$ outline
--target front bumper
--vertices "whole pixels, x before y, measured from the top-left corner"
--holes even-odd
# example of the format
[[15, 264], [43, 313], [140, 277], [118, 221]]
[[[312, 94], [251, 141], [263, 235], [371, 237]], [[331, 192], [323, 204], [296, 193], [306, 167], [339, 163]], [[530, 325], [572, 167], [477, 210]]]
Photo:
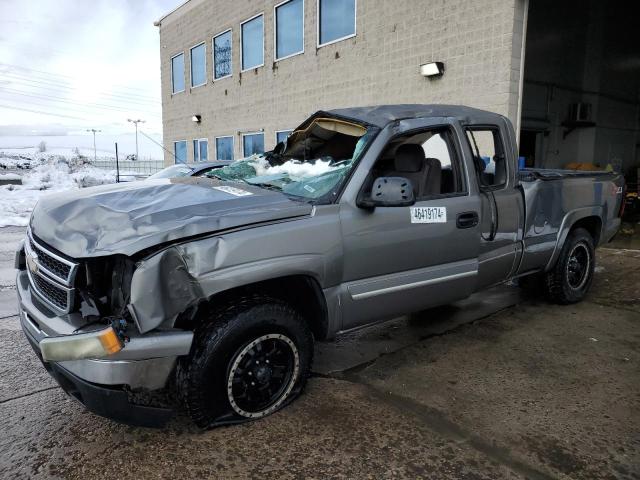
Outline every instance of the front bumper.
[[42, 361], [38, 345], [27, 333], [27, 338], [46, 369], [66, 393], [84, 405], [86, 409], [93, 413], [124, 424], [146, 427], [160, 427], [167, 423], [173, 415], [173, 411], [169, 408], [163, 408], [132, 404], [129, 400], [126, 392], [121, 388], [100, 385], [86, 381], [70, 372], [58, 363]]
[[[92, 412], [123, 422], [146, 426], [148, 417], [163, 417], [156, 411], [160, 409], [130, 404], [128, 400], [127, 390], [153, 391], [165, 387], [179, 356], [188, 354], [193, 340], [193, 332], [172, 330], [148, 333], [131, 339], [122, 350], [106, 358], [73, 360], [56, 362], [43, 362], [45, 367], [67, 393], [79, 400]], [[82, 323], [81, 316], [72, 313], [62, 318], [49, 311], [30, 290], [26, 271], [19, 270], [16, 279], [21, 326], [27, 338], [42, 361], [39, 343], [44, 339], [73, 335]]]

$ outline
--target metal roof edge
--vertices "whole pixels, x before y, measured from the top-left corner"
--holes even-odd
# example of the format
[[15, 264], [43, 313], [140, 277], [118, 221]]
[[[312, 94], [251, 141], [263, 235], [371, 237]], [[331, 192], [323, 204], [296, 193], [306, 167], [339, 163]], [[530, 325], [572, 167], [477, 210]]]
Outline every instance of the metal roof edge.
[[185, 0], [175, 8], [164, 15], [156, 21], [154, 21], [153, 25], [157, 27], [161, 26], [161, 22], [166, 18], [168, 17], [178, 10], [191, 1], [192, 0]]

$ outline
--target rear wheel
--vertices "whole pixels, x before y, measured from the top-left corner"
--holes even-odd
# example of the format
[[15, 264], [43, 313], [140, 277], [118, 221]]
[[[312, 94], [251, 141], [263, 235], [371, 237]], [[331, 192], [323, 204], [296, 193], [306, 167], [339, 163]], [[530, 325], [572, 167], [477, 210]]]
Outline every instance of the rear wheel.
[[569, 233], [556, 264], [552, 270], [545, 275], [545, 290], [550, 299], [556, 303], [567, 304], [579, 302], [585, 297], [592, 283], [595, 266], [595, 251], [592, 237], [585, 229], [577, 228]]
[[179, 362], [176, 376], [178, 389], [188, 412], [195, 423], [203, 428], [261, 418], [274, 412], [291, 402], [303, 389], [310, 371], [313, 352], [313, 341], [311, 333], [303, 318], [290, 306], [273, 299], [262, 297], [254, 297], [239, 300], [217, 312], [208, 322], [195, 332], [194, 346], [190, 355]]

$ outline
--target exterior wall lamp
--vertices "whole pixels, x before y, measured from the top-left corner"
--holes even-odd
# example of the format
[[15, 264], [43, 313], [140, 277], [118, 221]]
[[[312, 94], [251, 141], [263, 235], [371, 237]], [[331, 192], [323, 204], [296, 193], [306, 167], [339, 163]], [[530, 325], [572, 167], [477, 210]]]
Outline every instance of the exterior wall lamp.
[[201, 115], [193, 115], [191, 118], [192, 121], [199, 124], [200, 122], [201, 124]]
[[432, 63], [427, 63], [420, 66], [420, 72], [422, 76], [430, 78], [443, 76], [445, 69], [443, 62], [430, 62]]

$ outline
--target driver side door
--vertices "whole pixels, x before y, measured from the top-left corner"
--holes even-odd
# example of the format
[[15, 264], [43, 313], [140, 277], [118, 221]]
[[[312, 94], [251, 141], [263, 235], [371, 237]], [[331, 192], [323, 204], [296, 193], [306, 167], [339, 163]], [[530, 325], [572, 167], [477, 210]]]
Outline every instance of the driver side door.
[[[391, 137], [378, 157], [369, 160], [370, 166], [360, 165], [369, 170], [363, 189], [378, 176], [378, 166], [383, 162], [389, 163], [390, 150], [403, 143], [420, 143], [425, 136], [430, 139], [422, 145], [427, 158], [439, 160], [442, 169], [440, 189], [417, 198], [414, 206], [362, 208], [358, 206], [358, 198], [343, 198], [340, 207], [340, 217], [343, 236], [343, 286], [341, 300], [343, 307], [342, 331], [467, 297], [475, 288], [478, 267], [480, 198], [469, 191], [468, 175], [463, 161], [462, 152], [454, 126], [449, 124], [428, 125], [429, 120], [401, 121], [402, 130]], [[435, 216], [428, 212], [439, 212]]]

